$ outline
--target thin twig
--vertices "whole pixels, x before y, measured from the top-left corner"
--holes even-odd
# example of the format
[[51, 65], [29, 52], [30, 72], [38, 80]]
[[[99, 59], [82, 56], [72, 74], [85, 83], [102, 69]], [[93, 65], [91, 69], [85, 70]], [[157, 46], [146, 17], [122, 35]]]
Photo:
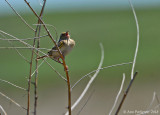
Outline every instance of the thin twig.
[[[29, 115], [30, 103], [30, 92], [31, 82], [32, 70], [32, 66], [34, 53], [34, 49], [32, 49], [32, 51], [30, 65], [29, 77], [28, 82], [28, 93], [27, 100], [28, 98], [27, 109], [27, 115]], [[38, 68], [37, 70], [38, 66], [38, 62], [36, 59], [36, 71], [37, 69], [35, 76], [35, 83], [34, 84], [35, 88], [35, 92], [34, 90], [35, 94], [34, 92], [35, 96], [34, 111], [34, 115], [36, 115], [37, 101], [38, 97], [37, 96], [37, 82]], [[35, 47], [36, 39], [34, 39], [33, 42], [33, 47]], [[37, 34], [38, 27], [38, 25], [35, 32], [35, 38]], [[43, 11], [40, 13], [40, 19], [42, 14]], [[38, 18], [38, 23], [40, 23], [39, 19]], [[36, 53], [38, 54], [40, 52], [37, 51]]]
[[129, 0], [130, 5], [132, 9], [132, 11], [134, 15], [135, 20], [137, 29], [137, 43], [136, 47], [135, 54], [132, 67], [131, 75], [131, 79], [133, 79], [134, 70], [137, 56], [139, 44], [139, 27], [138, 20], [136, 14], [136, 13], [133, 6], [131, 2], [131, 0]]
[[[33, 99], [35, 99], [34, 104], [34, 115], [38, 114], [37, 113], [37, 104], [38, 96], [37, 92], [38, 80], [38, 60], [37, 60], [39, 53], [39, 51], [37, 51], [38, 56], [37, 54], [36, 57], [36, 70], [35, 75], [34, 90], [34, 94], [35, 98]], [[40, 37], [41, 27], [41, 25], [37, 25], [37, 27], [35, 33], [35, 38], [38, 34], [38, 37]], [[42, 18], [43, 14], [46, 2], [46, 0], [44, 0], [43, 6], [42, 7], [41, 12], [39, 16], [42, 20]], [[37, 48], [41, 47], [40, 46], [40, 39], [38, 39], [37, 44]], [[41, 22], [38, 18], [38, 24], [41, 24]]]
[[109, 115], [111, 115], [116, 105], [118, 100], [123, 88], [125, 79], [125, 74], [124, 72], [122, 82], [120, 88], [120, 89], [117, 95], [113, 106], [109, 113]]
[[20, 15], [12, 6], [8, 1], [9, 0], [5, 0], [12, 10], [14, 11], [16, 15], [20, 17], [20, 18], [31, 30], [36, 31], [23, 19]]
[[159, 105], [160, 103], [159, 99], [156, 92], [156, 96], [155, 94], [156, 98], [157, 101]]
[[26, 91], [28, 90], [24, 88], [14, 84], [6, 80], [0, 79], [0, 81], [7, 83], [13, 86], [22, 90]]
[[47, 58], [43, 58], [43, 60], [39, 65], [37, 69], [33, 72], [31, 76], [33, 76], [37, 70], [43, 63], [44, 61], [56, 74], [57, 72], [57, 75], [65, 81], [67, 82], [67, 79], [65, 78], [57, 71], [55, 69], [46, 59]]
[[152, 99], [148, 108], [146, 109], [149, 110], [151, 108], [156, 96], [156, 92], [154, 91]]
[[54, 72], [58, 74], [59, 77], [60, 75], [60, 79], [61, 78], [65, 81], [67, 82], [67, 79], [62, 76], [59, 72], [55, 70], [51, 64], [45, 60], [44, 60], [51, 68]]
[[[18, 41], [22, 43], [27, 46], [28, 46], [28, 48], [37, 50], [44, 55], [48, 55], [46, 54], [40, 50], [38, 50], [42, 48], [38, 48], [38, 49], [25, 42], [20, 39], [19, 39], [16, 37], [12, 35], [1, 30], [0, 31], [0, 32], [13, 38], [17, 40], [20, 40]], [[63, 79], [66, 81], [64, 77], [61, 75], [59, 75], [61, 74], [57, 72], [46, 60], [44, 61], [58, 74], [61, 78], [62, 76], [62, 80]], [[34, 53], [37, 55], [38, 55], [35, 51]], [[43, 47], [42, 49], [44, 49]], [[16, 48], [17, 48], [17, 47], [16, 46]]]
[[36, 72], [39, 68], [44, 62], [44, 59], [38, 66], [37, 68], [36, 66], [36, 71], [35, 69], [31, 76], [32, 77]]
[[[19, 39], [25, 41], [26, 40], [30, 40], [42, 38], [47, 36], [49, 35], [43, 35], [43, 36], [31, 38]], [[12, 39], [8, 39], [0, 38], [0, 40], [9, 41], [18, 41], [20, 40]]]
[[[52, 25], [48, 24], [44, 24], [47, 26], [51, 26], [54, 30], [56, 34], [56, 42], [58, 38], [58, 33], [56, 27]], [[42, 24], [32, 24], [35, 25], [44, 25]]]
[[[32, 68], [33, 59], [34, 53], [34, 49], [32, 49], [32, 52], [30, 62], [29, 76], [28, 79], [28, 86], [27, 99], [28, 100], [27, 103], [27, 115], [31, 114], [30, 113], [29, 111], [30, 109], [30, 96], [31, 82]], [[35, 38], [33, 42], [33, 47], [35, 47]]]
[[20, 39], [19, 39], [16, 37], [12, 35], [1, 30], [0, 31], [0, 32], [13, 38], [17, 40], [21, 43], [31, 48], [32, 49], [38, 50], [38, 51], [44, 55], [47, 55], [45, 53], [40, 50], [39, 50], [36, 48], [25, 42]]
[[87, 99], [85, 103], [77, 114], [78, 115], [79, 115], [84, 108], [87, 104], [93, 95], [93, 92], [94, 94], [95, 90], [93, 90]]
[[128, 87], [127, 88], [125, 92], [119, 105], [117, 110], [116, 111], [115, 115], [119, 115], [118, 114], [126, 98], [126, 96], [127, 96], [129, 91], [131, 87], [133, 82], [134, 82], [136, 75], [137, 77], [138, 72], [135, 72], [134, 77], [133, 75], [133, 79], [131, 79], [131, 80]]
[[[1, 105], [0, 104], [0, 108], [4, 114], [5, 115], [7, 115], [6, 111], [5, 111]], [[0, 114], [1, 115], [1, 112]]]
[[[96, 72], [91, 78], [87, 84], [85, 88], [79, 97], [73, 105], [72, 104], [71, 110], [73, 110], [79, 103], [84, 96], [88, 90], [90, 86], [91, 85], [98, 74], [100, 70], [99, 70], [101, 67], [103, 63], [104, 57], [104, 51], [103, 46], [104, 45], [100, 44], [101, 50], [101, 59], [100, 63], [98, 67], [98, 70]], [[67, 115], [68, 115], [68, 111], [67, 113], [64, 114]]]
[[68, 71], [68, 67], [67, 66], [64, 58], [56, 42], [53, 38], [51, 34], [43, 21], [37, 14], [34, 9], [30, 6], [29, 2], [26, 1], [28, 0], [24, 0], [25, 2], [34, 14], [41, 22], [43, 25], [43, 26], [47, 33], [50, 38], [54, 44], [57, 49], [58, 49], [58, 53], [60, 54], [60, 58], [62, 59], [63, 63], [62, 63], [64, 67], [67, 79], [68, 94], [68, 107], [69, 115], [71, 115], [71, 93], [70, 80]]
[[[160, 104], [156, 105], [153, 109], [147, 110], [147, 111], [143, 113], [143, 112], [139, 114], [135, 114], [138, 115], [142, 115], [150, 113], [154, 113], [154, 109], [155, 110], [158, 108], [159, 108]], [[160, 113], [159, 112], [157, 109], [157, 113], [155, 111], [155, 115], [156, 114]]]
[[7, 96], [1, 92], [0, 91], [0, 95], [1, 95], [13, 103], [17, 106], [25, 110], [27, 110], [27, 109], [16, 102], [12, 99]]
[[[141, 115], [148, 114], [152, 109], [151, 108], [155, 99], [156, 99], [156, 95], [157, 95], [155, 91], [153, 92], [153, 96], [149, 106], [146, 111], [148, 112], [144, 112], [143, 114], [143, 112], [136, 115]], [[158, 104], [159, 104], [159, 103], [158, 102]], [[155, 107], [154, 106], [154, 108], [155, 108]]]
[[52, 49], [42, 48], [36, 48], [24, 47], [0, 47], [0, 49], [15, 49], [13, 48], [20, 49], [28, 49], [33, 50], [31, 49], [40, 50], [45, 50], [50, 51]]
[[[11, 41], [8, 41], [8, 42], [16, 51], [26, 62], [30, 63], [25, 56], [24, 56], [16, 49]], [[7, 37], [5, 36], [4, 35], [0, 33], [5, 39]]]
[[[19, 55], [27, 62], [30, 63], [30, 61], [24, 56], [15, 48], [14, 48]], [[13, 44], [12, 46], [14, 47]]]
[[73, 89], [80, 81], [88, 76], [93, 73], [97, 71], [97, 70], [101, 70], [114, 67], [119, 66], [130, 64], [132, 64], [132, 62], [129, 62], [125, 63], [117, 64], [109, 66], [108, 66], [101, 68], [99, 68], [90, 72], [82, 77], [73, 85], [71, 89]]

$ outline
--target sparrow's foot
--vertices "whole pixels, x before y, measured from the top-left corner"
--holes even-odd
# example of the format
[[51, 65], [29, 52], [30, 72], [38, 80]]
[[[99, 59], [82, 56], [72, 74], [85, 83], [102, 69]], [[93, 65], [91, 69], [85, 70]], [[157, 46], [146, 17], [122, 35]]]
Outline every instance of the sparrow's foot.
[[63, 64], [60, 60], [60, 58], [58, 58], [57, 61], [58, 63]]
[[37, 60], [42, 59], [46, 57], [48, 57], [48, 55], [43, 55], [45, 56], [38, 57], [36, 58]]

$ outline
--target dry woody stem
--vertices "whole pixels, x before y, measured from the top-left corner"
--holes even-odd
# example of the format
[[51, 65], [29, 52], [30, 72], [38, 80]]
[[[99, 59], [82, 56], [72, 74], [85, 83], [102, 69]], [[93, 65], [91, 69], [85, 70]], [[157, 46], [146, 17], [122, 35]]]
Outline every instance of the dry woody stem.
[[119, 105], [117, 110], [116, 111], [115, 115], [119, 115], [118, 114], [124, 102], [129, 91], [131, 87], [133, 82], [134, 82], [136, 75], [137, 77], [138, 72], [135, 72], [134, 77], [133, 75], [133, 79], [131, 79], [131, 80], [128, 87], [127, 88], [125, 92]]
[[[37, 104], [38, 96], [37, 92], [38, 78], [38, 60], [36, 59], [36, 69], [35, 74], [34, 89], [34, 101], [35, 99], [34, 104], [34, 115], [38, 114], [37, 113]], [[35, 37], [38, 36], [38, 38], [40, 37], [41, 27], [41, 25], [37, 25], [35, 33]], [[41, 12], [39, 17], [41, 17], [42, 18], [45, 6], [46, 0], [44, 0], [43, 6], [42, 7]], [[40, 46], [40, 39], [38, 39], [37, 40], [37, 48], [41, 47]], [[37, 56], [36, 54], [36, 58], [37, 58], [39, 54], [39, 52], [38, 49], [36, 53], [38, 54]], [[40, 20], [38, 18], [38, 24], [41, 24]], [[36, 39], [33, 40], [35, 41]]]
[[57, 48], [58, 49], [58, 53], [59, 53], [61, 58], [63, 62], [63, 64], [66, 74], [67, 79], [68, 93], [68, 107], [69, 115], [71, 115], [71, 93], [70, 80], [67, 66], [63, 56], [59, 48], [56, 43], [56, 42], [53, 38], [51, 34], [45, 24], [42, 20], [37, 14], [34, 10], [30, 5], [29, 2], [28, 2], [25, 0], [24, 0], [25, 2], [31, 10], [40, 21], [42, 24], [48, 35], [51, 39], [54, 44]]

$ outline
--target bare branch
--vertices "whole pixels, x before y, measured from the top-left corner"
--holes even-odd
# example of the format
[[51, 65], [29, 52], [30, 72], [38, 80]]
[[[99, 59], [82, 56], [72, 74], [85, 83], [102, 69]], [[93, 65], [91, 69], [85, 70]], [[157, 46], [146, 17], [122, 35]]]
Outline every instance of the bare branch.
[[12, 10], [14, 11], [16, 15], [20, 17], [20, 18], [31, 30], [36, 31], [23, 19], [20, 15], [12, 6], [8, 1], [9, 0], [5, 0]]
[[131, 2], [131, 0], [129, 0], [130, 5], [132, 9], [132, 11], [134, 15], [135, 20], [137, 29], [137, 43], [136, 47], [135, 54], [132, 67], [131, 75], [131, 79], [133, 79], [134, 71], [136, 60], [137, 55], [138, 51], [139, 43], [139, 26], [136, 14], [133, 6]]
[[159, 99], [156, 92], [156, 96], [155, 94], [156, 98], [157, 101], [159, 105], [160, 103]]
[[44, 55], [47, 55], [45, 53], [41, 51], [36, 48], [25, 42], [20, 39], [19, 39], [16, 37], [1, 30], [0, 31], [0, 32], [13, 38], [17, 40], [27, 46], [33, 49], [37, 50]]
[[[15, 48], [14, 48], [19, 55], [27, 62], [30, 63], [30, 61], [24, 56]], [[13, 46], [13, 45], [12, 44], [12, 46]]]
[[[24, 56], [16, 49], [11, 41], [8, 41], [8, 42], [16, 51], [26, 62], [31, 63], [24, 57], [26, 56]], [[5, 36], [4, 35], [0, 33], [5, 39], [7, 37]]]
[[[28, 46], [28, 49], [34, 49], [38, 51], [44, 55], [48, 55], [46, 54], [40, 50], [39, 49], [49, 50], [50, 49], [42, 48], [36, 48], [25, 42], [20, 39], [19, 39], [16, 37], [1, 30], [0, 31], [0, 32], [13, 38], [19, 41], [25, 45]], [[59, 75], [61, 74], [57, 72], [49, 63], [45, 61], [60, 77], [63, 77], [62, 80], [63, 78], [66, 82], [66, 80], [62, 75]], [[1, 48], [15, 48], [13, 47], [0, 47]], [[23, 48], [23, 47], [15, 47], [18, 48]], [[34, 53], [37, 55], [38, 55], [35, 51]], [[27, 49], [27, 47], [24, 47], [25, 48], [23, 49]]]
[[[34, 49], [32, 49], [32, 52], [30, 62], [30, 66], [28, 80], [28, 84], [27, 97], [27, 115], [29, 115], [30, 111], [29, 113], [30, 107], [30, 95], [31, 83], [31, 79], [32, 69], [33, 59], [34, 53]], [[35, 47], [35, 38], [33, 42], [33, 47]]]
[[[42, 38], [47, 36], [49, 35], [43, 35], [43, 36], [31, 38], [19, 39], [23, 41], [27, 40], [30, 40]], [[6, 39], [0, 38], [0, 40], [9, 41], [20, 41], [16, 39]]]
[[[56, 42], [58, 38], [58, 33], [56, 27], [52, 25], [48, 24], [44, 24], [47, 26], [51, 26], [54, 30], [56, 34]], [[43, 24], [32, 24], [35, 25], [45, 25]]]
[[[34, 115], [38, 114], [37, 113], [37, 109], [38, 95], [37, 91], [38, 83], [38, 68], [39, 68], [38, 64], [38, 60], [37, 60], [39, 53], [39, 51], [37, 51], [38, 56], [37, 54], [36, 57], [36, 61], [35, 59], [36, 65], [35, 77], [34, 86], [34, 100], [35, 98], [34, 103]], [[37, 25], [35, 33], [35, 38], [36, 36], [40, 37], [41, 27], [41, 25]], [[46, 2], [46, 0], [44, 0], [43, 4], [39, 17], [42, 19], [43, 14]], [[40, 48], [40, 39], [37, 39], [37, 48]], [[41, 24], [41, 22], [38, 18], [38, 24]], [[34, 42], [35, 44], [35, 39]], [[32, 78], [32, 75], [31, 76]]]
[[25, 110], [27, 110], [27, 109], [16, 102], [12, 99], [7, 96], [1, 92], [0, 91], [0, 95], [1, 95], [13, 103], [17, 106]]
[[128, 87], [127, 88], [125, 92], [119, 105], [117, 110], [116, 111], [115, 115], [119, 115], [118, 114], [126, 98], [126, 96], [127, 96], [130, 89], [135, 78], [138, 72], [137, 73], [136, 71], [134, 75], [132, 80], [131, 78], [131, 80]]
[[101, 70], [114, 67], [119, 66], [125, 65], [132, 64], [132, 62], [128, 62], [126, 63], [117, 64], [109, 66], [108, 66], [94, 70], [85, 75], [78, 80], [72, 87], [72, 89], [83, 79], [93, 73], [97, 71], [97, 70]]
[[152, 100], [148, 108], [146, 109], [149, 110], [151, 108], [156, 96], [156, 92], [154, 91]]
[[27, 89], [21, 87], [10, 82], [6, 80], [0, 79], [0, 81], [7, 83], [13, 86], [22, 90], [27, 91]]
[[85, 103], [77, 114], [78, 115], [79, 115], [86, 105], [93, 95], [93, 93], [96, 91], [94, 90], [93, 90], [87, 99]]
[[45, 24], [41, 18], [41, 16], [40, 18], [31, 6], [30, 6], [29, 2], [26, 1], [28, 0], [24, 0], [25, 2], [34, 14], [40, 21], [43, 25], [44, 28], [48, 34], [48, 35], [54, 44], [57, 49], [58, 49], [58, 53], [60, 54], [60, 58], [62, 59], [63, 63], [61, 64], [63, 64], [66, 75], [67, 80], [68, 94], [68, 107], [69, 115], [71, 115], [71, 93], [70, 80], [68, 71], [68, 67], [67, 66], [64, 58], [56, 42], [53, 38], [51, 34]]
[[[5, 111], [1, 105], [0, 104], [0, 108], [4, 114], [5, 115], [7, 115], [6, 111]], [[0, 115], [1, 115], [1, 114], [0, 113]]]
[[44, 60], [51, 68], [54, 72], [58, 74], [59, 78], [60, 77], [67, 82], [67, 79], [62, 76], [59, 72], [55, 70], [51, 64], [45, 60]]
[[68, 80], [65, 78], [57, 71], [55, 69], [46, 59], [43, 59], [43, 60], [39, 65], [37, 69], [33, 72], [31, 76], [33, 76], [35, 73], [38, 68], [39, 70], [39, 68], [44, 62], [48, 65], [50, 66], [48, 67], [52, 67], [51, 68], [54, 72], [58, 74], [59, 77], [66, 81]]
[[14, 48], [19, 49], [30, 49], [30, 50], [34, 49], [41, 50], [45, 50], [50, 51], [52, 49], [42, 48], [36, 48], [24, 47], [0, 47], [0, 49], [16, 49]]
[[118, 100], [123, 88], [125, 79], [125, 73], [123, 73], [123, 77], [120, 89], [117, 95], [113, 106], [111, 110], [110, 111], [109, 115], [111, 115], [111, 114], [113, 111], [116, 105]]
[[34, 71], [31, 75], [31, 77], [34, 75], [39, 68], [44, 62], [44, 60], [43, 60]]
[[[144, 112], [143, 114], [143, 112], [139, 114], [136, 115], [142, 115], [147, 114], [152, 111], [151, 106], [152, 108], [153, 103], [157, 96], [156, 92], [154, 90], [153, 95], [153, 96], [149, 106], [146, 111], [148, 112]], [[155, 110], [158, 106], [159, 107], [160, 104], [158, 103], [159, 104], [155, 106], [154, 108]]]
[[[98, 74], [100, 70], [99, 70], [101, 67], [103, 63], [104, 57], [104, 51], [103, 46], [104, 45], [100, 44], [101, 50], [101, 59], [100, 63], [98, 67], [98, 69], [95, 74], [94, 74], [90, 80], [87, 84], [85, 88], [79, 97], [73, 105], [72, 104], [71, 110], [73, 110], [79, 103], [84, 96], [88, 90], [90, 86]], [[67, 115], [68, 115], [68, 111], [67, 113], [64, 114]]]

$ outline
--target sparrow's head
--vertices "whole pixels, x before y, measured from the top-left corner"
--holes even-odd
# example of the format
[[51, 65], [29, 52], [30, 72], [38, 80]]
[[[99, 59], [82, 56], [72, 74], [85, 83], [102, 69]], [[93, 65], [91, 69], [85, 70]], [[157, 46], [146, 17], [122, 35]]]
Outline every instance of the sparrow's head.
[[69, 31], [65, 32], [62, 32], [60, 36], [60, 40], [70, 39], [68, 38], [70, 38]]

